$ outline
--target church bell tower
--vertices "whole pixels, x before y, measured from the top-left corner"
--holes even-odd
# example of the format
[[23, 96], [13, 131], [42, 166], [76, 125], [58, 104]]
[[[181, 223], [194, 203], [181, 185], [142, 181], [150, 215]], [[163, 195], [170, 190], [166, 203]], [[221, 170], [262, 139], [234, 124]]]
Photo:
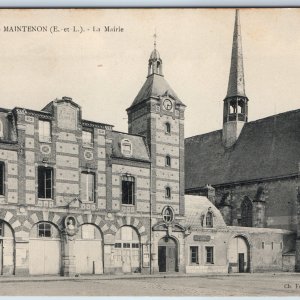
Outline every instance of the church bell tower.
[[242, 42], [240, 21], [239, 16], [239, 12], [240, 11], [236, 10], [233, 40], [230, 71], [228, 87], [227, 94], [224, 100], [223, 119], [223, 143], [226, 147], [230, 147], [234, 145], [238, 138], [241, 132], [244, 125], [248, 120], [248, 99], [245, 93], [244, 71], [243, 64]]

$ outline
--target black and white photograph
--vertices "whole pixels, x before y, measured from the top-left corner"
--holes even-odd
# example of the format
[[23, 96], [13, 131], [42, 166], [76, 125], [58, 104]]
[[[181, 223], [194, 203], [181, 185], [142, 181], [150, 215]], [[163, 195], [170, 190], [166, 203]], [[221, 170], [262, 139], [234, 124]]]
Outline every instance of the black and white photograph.
[[300, 131], [300, 8], [178, 8], [2, 9], [0, 14], [0, 296], [197, 296], [300, 296]]

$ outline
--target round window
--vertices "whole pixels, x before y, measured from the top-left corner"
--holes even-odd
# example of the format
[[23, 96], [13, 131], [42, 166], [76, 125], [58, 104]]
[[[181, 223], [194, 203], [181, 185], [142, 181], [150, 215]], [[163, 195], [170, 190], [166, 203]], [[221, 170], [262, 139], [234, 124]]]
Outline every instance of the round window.
[[167, 206], [163, 209], [163, 210], [162, 214], [164, 222], [167, 223], [171, 223], [174, 219], [174, 212], [172, 208], [173, 207]]

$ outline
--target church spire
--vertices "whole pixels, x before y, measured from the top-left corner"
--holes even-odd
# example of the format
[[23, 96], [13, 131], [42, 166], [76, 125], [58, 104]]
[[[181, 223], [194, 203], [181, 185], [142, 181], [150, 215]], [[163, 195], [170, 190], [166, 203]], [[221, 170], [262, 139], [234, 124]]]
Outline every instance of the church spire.
[[227, 97], [239, 96], [246, 97], [245, 92], [244, 73], [243, 62], [242, 43], [241, 30], [239, 12], [237, 8], [235, 16], [235, 22], [233, 38], [232, 50], [231, 61], [231, 65], [229, 79], [227, 94], [226, 98]]
[[224, 99], [223, 120], [223, 142], [225, 147], [229, 147], [233, 146], [238, 139], [244, 125], [248, 120], [248, 98], [246, 97], [245, 90], [243, 60], [242, 47], [241, 30], [239, 16], [239, 11], [236, 9], [235, 20], [232, 50], [231, 63], [228, 87], [226, 98]]
[[157, 74], [163, 76], [162, 67], [162, 60], [158, 51], [156, 48], [157, 42], [157, 36], [156, 31], [155, 29], [155, 34], [153, 35], [154, 39], [154, 48], [150, 56], [148, 66], [148, 76], [149, 76], [153, 74]]

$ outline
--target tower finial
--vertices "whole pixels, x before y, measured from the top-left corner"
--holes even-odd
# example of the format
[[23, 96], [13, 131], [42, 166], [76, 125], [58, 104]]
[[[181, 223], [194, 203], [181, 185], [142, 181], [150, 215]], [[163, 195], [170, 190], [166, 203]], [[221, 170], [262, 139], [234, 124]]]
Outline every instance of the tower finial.
[[162, 67], [162, 60], [158, 51], [156, 48], [157, 42], [157, 34], [156, 29], [155, 27], [155, 32], [153, 36], [154, 40], [154, 48], [150, 56], [148, 66], [148, 76], [152, 75], [153, 74], [157, 74], [163, 76]]
[[156, 29], [155, 27], [155, 32], [153, 36], [154, 38], [154, 49], [156, 49], [156, 44], [157, 36]]

